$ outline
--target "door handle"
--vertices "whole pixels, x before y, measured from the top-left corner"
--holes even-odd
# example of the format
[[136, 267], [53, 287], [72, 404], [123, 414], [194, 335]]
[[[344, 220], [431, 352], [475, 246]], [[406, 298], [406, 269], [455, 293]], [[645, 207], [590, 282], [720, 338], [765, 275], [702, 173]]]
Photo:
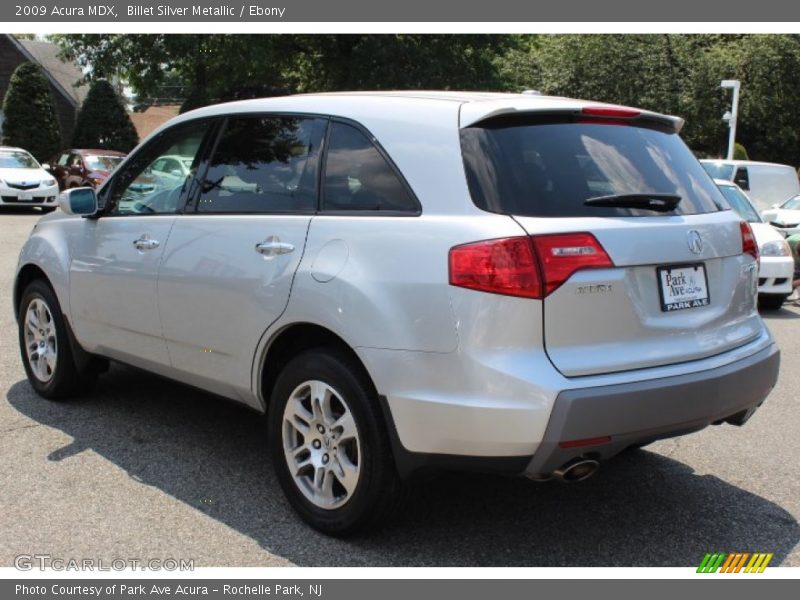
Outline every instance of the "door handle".
[[255, 249], [256, 251], [266, 257], [273, 257], [286, 254], [293, 252], [295, 248], [292, 244], [281, 242], [277, 236], [271, 236], [264, 241], [256, 244]]
[[143, 234], [141, 237], [133, 241], [133, 244], [136, 249], [141, 251], [154, 249], [158, 247], [160, 243], [156, 240], [150, 238], [148, 234]]

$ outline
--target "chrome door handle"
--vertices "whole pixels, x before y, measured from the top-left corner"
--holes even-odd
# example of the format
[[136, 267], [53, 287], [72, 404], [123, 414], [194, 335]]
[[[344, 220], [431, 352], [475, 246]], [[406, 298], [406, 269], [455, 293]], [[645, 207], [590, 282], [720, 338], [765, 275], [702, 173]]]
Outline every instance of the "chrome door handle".
[[266, 257], [272, 257], [287, 254], [293, 252], [295, 248], [292, 244], [281, 242], [274, 235], [266, 240], [255, 245], [255, 250], [259, 253]]
[[148, 234], [143, 234], [139, 239], [134, 240], [133, 244], [136, 249], [142, 251], [147, 250], [151, 250], [156, 248], [160, 245], [158, 241], [150, 238]]

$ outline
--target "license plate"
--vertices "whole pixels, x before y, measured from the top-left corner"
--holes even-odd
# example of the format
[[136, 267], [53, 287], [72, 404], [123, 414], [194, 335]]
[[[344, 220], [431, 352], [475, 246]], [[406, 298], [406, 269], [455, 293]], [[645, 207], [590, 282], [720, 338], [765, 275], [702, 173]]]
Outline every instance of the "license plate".
[[23, 201], [30, 201], [32, 198], [32, 194], [29, 192], [20, 192], [18, 195], [18, 200]]
[[666, 312], [695, 308], [709, 305], [710, 301], [706, 272], [703, 264], [691, 264], [657, 268], [661, 305], [661, 311]]

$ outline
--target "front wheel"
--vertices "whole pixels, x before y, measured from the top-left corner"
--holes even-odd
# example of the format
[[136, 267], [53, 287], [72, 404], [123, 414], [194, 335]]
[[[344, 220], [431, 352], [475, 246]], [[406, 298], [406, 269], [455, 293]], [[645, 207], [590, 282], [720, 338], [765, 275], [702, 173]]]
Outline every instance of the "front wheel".
[[311, 526], [329, 535], [346, 535], [386, 520], [396, 506], [400, 493], [400, 483], [393, 463], [388, 439], [374, 388], [356, 361], [333, 349], [318, 349], [301, 354], [289, 362], [278, 377], [271, 399], [269, 415], [270, 450], [275, 470], [283, 490], [295, 510]]
[[22, 360], [30, 384], [40, 396], [50, 399], [62, 399], [80, 395], [89, 389], [96, 379], [96, 373], [79, 371], [75, 364], [64, 318], [56, 296], [49, 286], [43, 280], [34, 280], [24, 290], [19, 308], [19, 342]]

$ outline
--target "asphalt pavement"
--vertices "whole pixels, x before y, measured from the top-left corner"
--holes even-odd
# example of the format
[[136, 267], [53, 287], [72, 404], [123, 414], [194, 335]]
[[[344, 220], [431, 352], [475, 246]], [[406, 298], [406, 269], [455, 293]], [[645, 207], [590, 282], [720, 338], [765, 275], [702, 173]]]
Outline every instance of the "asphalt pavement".
[[39, 215], [17, 211], [0, 214], [0, 566], [13, 566], [16, 555], [45, 553], [55, 557], [102, 559], [191, 559], [198, 566], [695, 566], [706, 552], [774, 552], [773, 565], [800, 566], [800, 467], [800, 308], [790, 307], [763, 315], [783, 351], [780, 381], [766, 403], [743, 428], [724, 425], [629, 452], [603, 465], [596, 476], [580, 484], [537, 483], [521, 479], [451, 473], [416, 485], [401, 516], [381, 529], [349, 540], [330, 539], [309, 529], [296, 517], [282, 495], [268, 459], [264, 426], [258, 415], [245, 408], [127, 367], [113, 365], [88, 398], [64, 403], [47, 402], [35, 395], [26, 380], [19, 356], [11, 300], [12, 280], [19, 250]]

